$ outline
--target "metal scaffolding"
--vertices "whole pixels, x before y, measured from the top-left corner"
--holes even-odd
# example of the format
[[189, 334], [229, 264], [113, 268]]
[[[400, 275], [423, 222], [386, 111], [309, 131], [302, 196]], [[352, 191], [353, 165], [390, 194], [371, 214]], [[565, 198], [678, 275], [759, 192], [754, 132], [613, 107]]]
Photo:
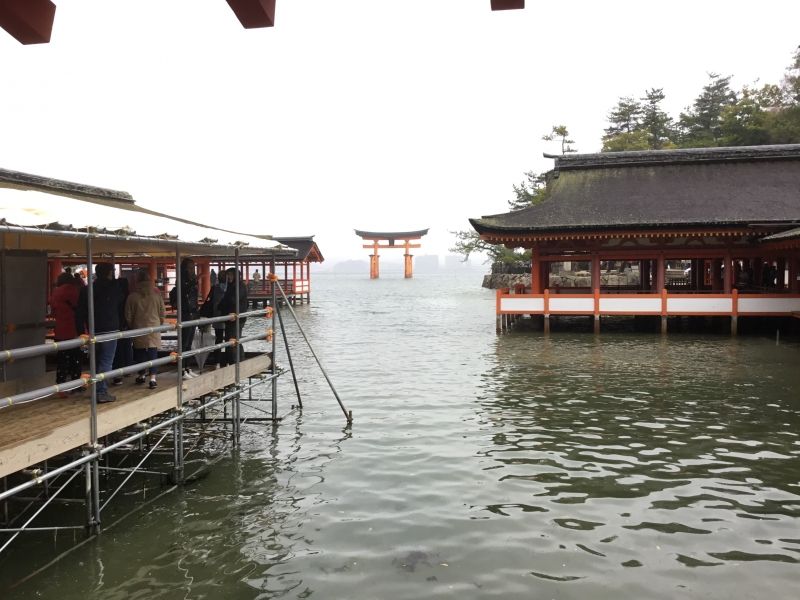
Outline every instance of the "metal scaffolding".
[[[242, 425], [248, 422], [278, 424], [285, 416], [278, 416], [277, 380], [284, 372], [276, 364], [277, 330], [282, 337], [297, 397], [297, 408], [302, 410], [302, 400], [278, 299], [279, 291], [345, 415], [348, 428], [352, 421], [352, 413], [346, 410], [277, 281], [273, 258], [270, 277], [274, 283], [270, 307], [240, 312], [240, 287], [239, 250], [236, 246], [234, 255], [236, 311], [228, 315], [188, 320], [182, 320], [182, 276], [177, 275], [177, 323], [153, 327], [99, 334], [95, 331], [92, 276], [87, 277], [88, 333], [75, 339], [20, 348], [0, 349], [0, 363], [50, 354], [62, 350], [84, 347], [88, 350], [89, 372], [87, 377], [20, 393], [0, 399], [0, 415], [4, 408], [35, 402], [58, 393], [88, 387], [91, 392], [88, 417], [90, 441], [84, 446], [3, 478], [0, 490], [0, 522], [0, 556], [22, 532], [54, 532], [66, 530], [86, 530], [89, 536], [101, 534], [104, 513], [111, 502], [135, 475], [156, 476], [177, 486], [193, 476], [186, 476], [187, 459], [207, 439], [220, 439], [209, 429], [213, 425], [224, 429], [230, 424], [230, 446], [240, 445]], [[176, 364], [177, 382], [174, 408], [102, 437], [98, 433], [98, 383], [155, 366]], [[113, 340], [129, 339], [150, 333], [176, 331], [177, 349], [168, 356], [98, 373], [97, 344]], [[229, 349], [234, 350], [234, 382], [186, 403], [183, 392], [185, 360], [202, 353]], [[235, 323], [235, 338], [182, 352], [183, 330], [231, 321]], [[271, 344], [269, 369], [243, 379], [240, 369], [244, 343], [261, 340]], [[84, 524], [60, 523], [53, 525], [33, 526], [42, 513], [55, 504], [67, 506], [81, 504], [85, 507]], [[48, 231], [48, 235], [85, 236], [86, 267], [91, 274], [95, 252], [92, 241], [106, 234]], [[263, 317], [271, 321], [263, 333], [242, 337], [241, 320], [247, 317]], [[171, 471], [145, 468], [148, 462], [161, 455], [171, 458]], [[270, 400], [254, 400], [251, 390], [270, 383]], [[193, 445], [186, 449], [186, 425], [201, 425]], [[182, 243], [175, 240], [163, 240], [174, 248], [176, 271], [180, 268]], [[116, 486], [101, 493], [101, 473], [106, 481], [121, 477]], [[65, 498], [65, 491], [77, 489], [82, 476], [82, 498]], [[32, 233], [29, 228], [0, 225], [0, 231]], [[242, 416], [243, 405], [264, 416]], [[269, 410], [258, 407], [255, 402], [270, 402]], [[34, 493], [33, 497], [23, 497], [22, 492]], [[132, 456], [135, 464], [126, 466]], [[19, 510], [11, 510], [19, 504], [24, 505]]]

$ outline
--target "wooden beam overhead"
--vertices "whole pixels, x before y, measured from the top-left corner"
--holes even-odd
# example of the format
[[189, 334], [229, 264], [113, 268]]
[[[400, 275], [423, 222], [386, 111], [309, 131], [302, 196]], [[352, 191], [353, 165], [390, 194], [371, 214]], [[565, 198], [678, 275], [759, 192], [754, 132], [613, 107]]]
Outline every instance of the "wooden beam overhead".
[[49, 43], [53, 25], [56, 7], [50, 0], [0, 0], [0, 26], [21, 43], [28, 44]]
[[491, 0], [491, 9], [494, 11], [504, 10], [523, 9], [525, 8], [525, 0]]
[[273, 27], [275, 22], [275, 10], [276, 0], [227, 0], [229, 5], [239, 20], [243, 27], [247, 29], [254, 28], [258, 28]]

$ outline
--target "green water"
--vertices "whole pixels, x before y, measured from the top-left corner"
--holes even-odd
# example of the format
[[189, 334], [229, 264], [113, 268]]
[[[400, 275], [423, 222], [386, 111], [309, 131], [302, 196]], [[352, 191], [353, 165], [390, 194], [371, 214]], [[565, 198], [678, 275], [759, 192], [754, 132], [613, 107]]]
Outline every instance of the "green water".
[[[306, 409], [283, 422], [275, 434], [263, 426], [247, 426], [240, 451], [225, 456], [206, 479], [163, 497], [23, 584], [7, 588], [66, 544], [47, 535], [31, 534], [0, 562], [0, 598], [17, 598], [236, 598], [559, 598], [798, 598], [800, 589], [800, 345], [789, 338], [687, 334], [587, 333], [494, 333], [494, 294], [480, 288], [480, 273], [402, 278], [396, 275], [372, 282], [362, 276], [317, 276], [312, 304], [297, 311], [355, 421], [346, 431], [341, 413], [296, 335], [292, 335]], [[292, 400], [289, 378], [281, 380], [282, 413]]]

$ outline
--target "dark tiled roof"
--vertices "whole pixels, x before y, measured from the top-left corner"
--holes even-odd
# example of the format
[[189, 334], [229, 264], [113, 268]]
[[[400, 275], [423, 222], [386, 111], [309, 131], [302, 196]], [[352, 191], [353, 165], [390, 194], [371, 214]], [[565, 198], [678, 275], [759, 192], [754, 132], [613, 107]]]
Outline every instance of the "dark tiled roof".
[[778, 225], [800, 223], [800, 143], [794, 145], [589, 154], [557, 157], [554, 170], [548, 174], [548, 194], [541, 203], [521, 210], [469, 220], [479, 233], [515, 233], [601, 229], [683, 227], [712, 225], [723, 226], [757, 223]]
[[313, 262], [323, 262], [324, 258], [312, 236], [304, 236], [300, 237], [272, 237], [271, 239], [281, 244], [288, 246], [297, 250], [297, 254], [296, 258], [300, 260], [309, 260]]

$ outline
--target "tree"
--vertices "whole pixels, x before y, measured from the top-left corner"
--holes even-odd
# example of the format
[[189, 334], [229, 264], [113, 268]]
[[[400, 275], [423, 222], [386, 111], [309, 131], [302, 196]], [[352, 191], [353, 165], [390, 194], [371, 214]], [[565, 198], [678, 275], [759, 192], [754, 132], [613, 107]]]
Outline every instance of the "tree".
[[793, 62], [786, 71], [783, 82], [781, 87], [784, 93], [786, 103], [790, 106], [800, 106], [800, 45], [793, 56]]
[[572, 148], [571, 144], [575, 144], [574, 140], [569, 139], [569, 133], [567, 127], [564, 125], [554, 125], [551, 130], [551, 133], [542, 136], [542, 140], [547, 141], [560, 141], [561, 145], [561, 151], [562, 155], [572, 152], [576, 152], [577, 150]]
[[723, 77], [715, 73], [708, 73], [709, 81], [704, 87], [702, 92], [695, 100], [691, 108], [687, 108], [687, 112], [681, 113], [679, 123], [682, 131], [681, 144], [685, 147], [703, 147], [719, 145], [719, 141], [722, 136], [721, 125], [722, 116], [725, 108], [736, 103], [737, 95], [730, 87], [731, 76]]
[[771, 134], [767, 127], [767, 113], [761, 103], [761, 99], [770, 97], [760, 95], [746, 86], [742, 90], [736, 103], [723, 107], [720, 119], [720, 144], [726, 146], [760, 145], [771, 143]]
[[639, 130], [629, 133], [621, 133], [612, 137], [604, 137], [602, 151], [607, 152], [634, 151], [642, 151], [652, 149], [650, 143], [647, 132], [643, 130]]
[[464, 261], [468, 260], [471, 254], [477, 252], [484, 252], [488, 255], [487, 262], [497, 263], [498, 262], [511, 263], [530, 259], [530, 251], [521, 252], [521, 253], [509, 248], [502, 244], [491, 244], [481, 239], [479, 234], [475, 231], [456, 231], [451, 233], [455, 235], [456, 239], [455, 245], [449, 249], [450, 252], [463, 255]]
[[642, 105], [632, 97], [620, 97], [616, 107], [609, 112], [607, 119], [611, 126], [605, 129], [606, 135], [604, 139], [616, 136], [625, 133], [629, 134], [632, 133], [640, 128], [643, 111]]
[[653, 88], [646, 92], [646, 96], [640, 99], [643, 101], [640, 130], [647, 133], [648, 148], [658, 150], [672, 145], [671, 139], [673, 136], [673, 123], [672, 118], [661, 109], [661, 103], [665, 98], [662, 88]]
[[[474, 252], [485, 252], [488, 256], [488, 262], [513, 262], [530, 260], [530, 251], [520, 252], [508, 248], [502, 244], [492, 244], [480, 239], [480, 235], [475, 231], [456, 231], [450, 232], [456, 236], [455, 245], [449, 249], [450, 252], [463, 255], [465, 262]], [[526, 178], [518, 185], [513, 185], [514, 198], [508, 201], [509, 206], [512, 211], [522, 209], [542, 201], [546, 195], [546, 174], [529, 171], [524, 174]]]
[[514, 198], [508, 201], [510, 210], [515, 211], [537, 203], [544, 199], [546, 190], [546, 180], [545, 175], [529, 171], [524, 174], [526, 178], [518, 185], [513, 185]]

